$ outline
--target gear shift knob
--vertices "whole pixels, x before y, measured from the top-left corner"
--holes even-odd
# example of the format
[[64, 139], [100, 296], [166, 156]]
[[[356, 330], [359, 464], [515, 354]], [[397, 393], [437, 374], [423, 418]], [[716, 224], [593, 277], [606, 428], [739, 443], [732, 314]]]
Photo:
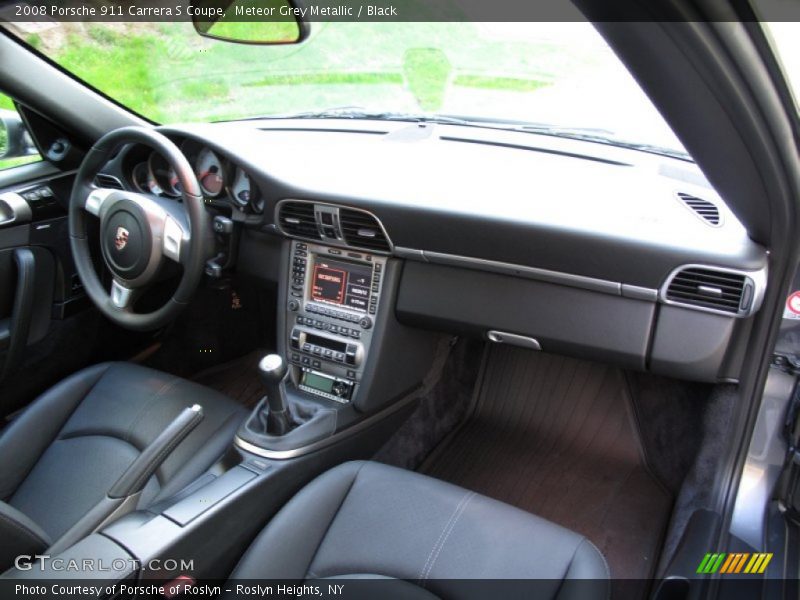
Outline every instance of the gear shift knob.
[[268, 388], [272, 386], [277, 385], [283, 380], [287, 372], [287, 367], [282, 357], [277, 354], [268, 354], [259, 361], [258, 366], [260, 376], [263, 382]]
[[276, 354], [269, 354], [260, 360], [258, 364], [259, 374], [266, 389], [266, 400], [265, 407], [269, 407], [266, 413], [266, 433], [274, 435], [283, 435], [291, 429], [293, 424], [290, 413], [287, 409], [287, 403], [282, 383], [289, 369], [281, 356]]

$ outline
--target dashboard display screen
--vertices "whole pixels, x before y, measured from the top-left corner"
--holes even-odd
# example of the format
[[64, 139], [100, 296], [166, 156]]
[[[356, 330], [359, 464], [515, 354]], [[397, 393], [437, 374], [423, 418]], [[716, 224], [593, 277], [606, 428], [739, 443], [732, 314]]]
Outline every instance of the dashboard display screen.
[[314, 258], [313, 265], [311, 293], [311, 300], [323, 302], [361, 311], [366, 312], [369, 301], [372, 276], [371, 266], [332, 259], [318, 255]]

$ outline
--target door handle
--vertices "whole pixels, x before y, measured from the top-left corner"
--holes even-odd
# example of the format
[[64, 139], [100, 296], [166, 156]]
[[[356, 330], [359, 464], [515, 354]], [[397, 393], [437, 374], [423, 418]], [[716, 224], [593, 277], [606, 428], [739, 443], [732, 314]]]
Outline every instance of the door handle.
[[16, 248], [13, 253], [13, 258], [17, 268], [17, 282], [11, 316], [6, 321], [5, 327], [0, 326], [0, 349], [6, 348], [6, 357], [0, 377], [1, 381], [18, 363], [24, 349], [27, 345], [34, 308], [35, 276], [35, 256], [29, 248]]

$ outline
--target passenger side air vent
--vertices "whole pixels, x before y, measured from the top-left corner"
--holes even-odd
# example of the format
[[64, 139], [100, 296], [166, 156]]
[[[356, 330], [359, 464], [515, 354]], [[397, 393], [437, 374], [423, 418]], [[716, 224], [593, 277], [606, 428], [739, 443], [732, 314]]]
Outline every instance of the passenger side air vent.
[[715, 226], [719, 225], [721, 221], [718, 207], [711, 202], [686, 193], [679, 192], [677, 195], [682, 202], [708, 223]]
[[754, 294], [754, 287], [752, 281], [744, 274], [705, 268], [692, 267], [682, 269], [675, 274], [669, 283], [666, 292], [667, 301], [699, 307], [734, 314], [746, 313], [750, 310]]
[[282, 229], [287, 235], [320, 240], [321, 239], [315, 219], [314, 210], [314, 204], [305, 202], [285, 202], [280, 205], [278, 219], [279, 224]]
[[96, 175], [94, 181], [95, 185], [102, 188], [106, 188], [122, 190], [124, 189], [122, 182], [117, 177], [110, 175], [100, 173]]
[[340, 208], [339, 217], [342, 235], [346, 243], [351, 246], [381, 252], [389, 252], [391, 248], [389, 241], [381, 225], [375, 217], [368, 213], [352, 209]]

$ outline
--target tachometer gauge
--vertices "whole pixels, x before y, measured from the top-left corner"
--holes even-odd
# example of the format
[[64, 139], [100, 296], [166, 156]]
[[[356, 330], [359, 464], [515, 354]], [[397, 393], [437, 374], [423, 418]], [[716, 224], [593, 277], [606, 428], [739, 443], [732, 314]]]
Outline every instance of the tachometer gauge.
[[249, 175], [242, 169], [237, 167], [229, 192], [234, 202], [242, 209], [250, 205], [254, 212], [259, 212], [263, 211], [263, 203], [258, 192], [258, 188], [252, 184]]
[[199, 153], [195, 167], [195, 172], [201, 187], [205, 195], [212, 197], [218, 196], [223, 190], [225, 184], [222, 163], [218, 156], [206, 147]]
[[147, 162], [139, 162], [134, 168], [132, 172], [132, 182], [137, 190], [144, 193], [150, 193], [160, 195], [162, 191], [151, 174], [149, 167]]
[[170, 165], [165, 158], [156, 152], [152, 152], [148, 160], [148, 164], [151, 175], [155, 182], [156, 186], [160, 188], [166, 196], [179, 197], [182, 193], [182, 187], [174, 170]]

